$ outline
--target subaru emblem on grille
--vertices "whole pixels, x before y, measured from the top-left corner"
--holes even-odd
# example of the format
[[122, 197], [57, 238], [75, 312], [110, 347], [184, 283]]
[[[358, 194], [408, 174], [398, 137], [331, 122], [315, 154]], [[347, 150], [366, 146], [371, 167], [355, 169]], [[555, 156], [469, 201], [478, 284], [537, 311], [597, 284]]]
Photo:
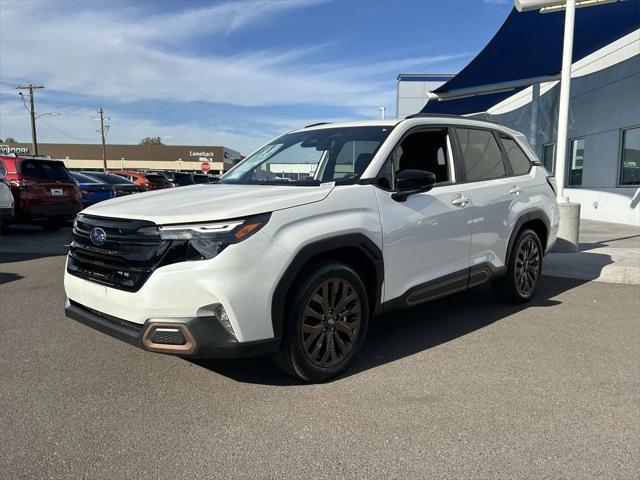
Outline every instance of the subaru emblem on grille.
[[92, 229], [90, 233], [90, 239], [93, 244], [97, 246], [100, 246], [104, 244], [106, 240], [106, 232], [101, 228], [97, 227], [97, 228]]

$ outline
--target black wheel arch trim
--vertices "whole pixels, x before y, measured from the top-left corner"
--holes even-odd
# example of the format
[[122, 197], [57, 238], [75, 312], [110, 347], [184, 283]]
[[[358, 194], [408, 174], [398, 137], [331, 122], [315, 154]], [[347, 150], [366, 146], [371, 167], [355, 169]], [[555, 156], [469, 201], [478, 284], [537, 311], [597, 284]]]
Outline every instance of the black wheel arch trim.
[[339, 235], [319, 240], [304, 246], [295, 256], [278, 282], [272, 299], [271, 318], [274, 336], [281, 338], [285, 319], [286, 298], [295, 280], [309, 261], [315, 257], [329, 252], [346, 248], [358, 248], [372, 263], [376, 271], [375, 288], [375, 295], [371, 314], [375, 315], [381, 312], [382, 300], [381, 295], [384, 278], [384, 266], [382, 250], [368, 237], [361, 233]]
[[[507, 248], [505, 259], [505, 265], [509, 260], [513, 247], [519, 231], [521, 230], [523, 225], [531, 221], [536, 220], [542, 221], [546, 228], [547, 232], [547, 237], [550, 233], [550, 222], [546, 213], [542, 210], [537, 208], [533, 208], [522, 213], [518, 218], [511, 233]], [[547, 246], [548, 246], [548, 238], [539, 240]], [[546, 246], [544, 252], [546, 255]]]

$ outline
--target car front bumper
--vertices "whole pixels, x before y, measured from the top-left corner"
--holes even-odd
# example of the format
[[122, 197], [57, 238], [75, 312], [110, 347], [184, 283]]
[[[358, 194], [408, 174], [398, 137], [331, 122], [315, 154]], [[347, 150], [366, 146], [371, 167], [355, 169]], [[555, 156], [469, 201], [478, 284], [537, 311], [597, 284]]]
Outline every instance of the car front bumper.
[[[213, 316], [201, 317], [154, 319], [147, 320], [144, 324], [138, 324], [101, 313], [67, 299], [65, 307], [65, 316], [139, 348], [160, 353], [174, 354], [184, 357], [205, 359], [250, 357], [277, 351], [279, 347], [279, 338], [245, 342], [240, 342], [229, 333]], [[160, 330], [173, 336], [173, 343], [164, 343], [160, 340], [164, 337], [153, 335]], [[176, 337], [182, 340], [178, 343], [174, 341]]]

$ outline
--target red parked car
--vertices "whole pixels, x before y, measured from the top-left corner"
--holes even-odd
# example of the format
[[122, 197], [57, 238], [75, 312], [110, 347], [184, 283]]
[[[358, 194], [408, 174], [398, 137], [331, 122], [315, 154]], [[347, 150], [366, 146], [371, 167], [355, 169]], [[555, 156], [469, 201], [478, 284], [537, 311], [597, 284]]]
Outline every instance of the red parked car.
[[112, 171], [108, 173], [116, 174], [144, 187], [148, 190], [155, 190], [175, 187], [174, 184], [168, 180], [165, 176], [157, 173], [151, 173], [132, 171]]
[[79, 188], [63, 162], [44, 158], [8, 156], [0, 156], [0, 162], [5, 171], [5, 179], [9, 181], [15, 202], [15, 223], [23, 223], [38, 224], [49, 230], [56, 230], [62, 227], [66, 221], [73, 219], [82, 208], [82, 198]]

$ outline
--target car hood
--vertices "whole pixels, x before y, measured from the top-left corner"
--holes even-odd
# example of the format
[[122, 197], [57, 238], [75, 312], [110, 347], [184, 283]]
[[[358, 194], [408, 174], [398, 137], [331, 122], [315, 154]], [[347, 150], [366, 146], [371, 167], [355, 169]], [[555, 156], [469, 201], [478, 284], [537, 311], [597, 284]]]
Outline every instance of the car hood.
[[332, 190], [333, 186], [295, 186], [203, 184], [168, 189], [121, 197], [99, 203], [84, 210], [84, 214], [106, 217], [148, 220], [160, 225], [197, 222], [215, 221], [280, 210], [323, 200]]

